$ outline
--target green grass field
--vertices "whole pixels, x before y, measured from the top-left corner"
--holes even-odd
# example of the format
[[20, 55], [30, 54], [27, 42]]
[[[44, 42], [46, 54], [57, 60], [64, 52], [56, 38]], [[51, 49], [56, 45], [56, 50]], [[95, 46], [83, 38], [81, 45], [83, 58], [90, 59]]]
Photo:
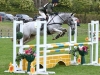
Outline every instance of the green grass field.
[[[46, 69], [49, 71], [54, 71], [57, 73], [54, 75], [100, 75], [100, 66], [85, 66], [81, 65], [75, 66], [66, 66], [57, 64], [54, 68], [50, 69]], [[3, 72], [8, 69], [9, 63], [12, 62], [13, 56], [12, 58], [13, 48], [12, 49], [13, 41], [12, 43], [11, 39], [4, 39], [0, 38], [0, 75], [26, 75], [28, 74], [23, 74], [7, 73]], [[78, 34], [77, 38], [78, 36], [77, 41], [80, 42], [85, 42], [85, 37], [87, 37], [87, 26], [88, 28], [87, 24], [81, 24], [80, 28], [79, 26], [78, 29]], [[9, 29], [10, 29], [10, 32], [12, 32], [12, 23], [10, 22], [0, 22], [0, 30], [3, 29], [5, 31]], [[68, 37], [66, 34], [65, 36], [60, 38], [56, 40], [52, 40], [52, 36], [48, 36], [48, 43], [64, 42], [67, 42], [68, 39], [66, 38]], [[89, 52], [91, 51], [89, 49], [88, 55], [84, 56], [86, 57], [86, 63], [89, 63], [90, 56]], [[27, 44], [34, 44], [35, 42], [35, 40], [32, 41]], [[63, 26], [67, 28], [67, 25], [65, 25]], [[99, 52], [99, 58], [100, 56], [100, 50]], [[99, 51], [100, 49], [100, 44], [99, 46]], [[6, 33], [5, 35], [7, 35]], [[12, 36], [12, 33], [11, 34]], [[42, 41], [42, 38], [41, 39]]]

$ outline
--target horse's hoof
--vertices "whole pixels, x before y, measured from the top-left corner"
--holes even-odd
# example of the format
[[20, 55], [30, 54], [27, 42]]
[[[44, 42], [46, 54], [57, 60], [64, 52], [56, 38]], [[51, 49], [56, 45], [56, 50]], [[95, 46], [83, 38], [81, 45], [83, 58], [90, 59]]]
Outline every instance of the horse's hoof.
[[11, 38], [11, 41], [13, 41], [13, 38]]
[[51, 40], [56, 40], [54, 38]]
[[67, 32], [66, 28], [64, 31]]

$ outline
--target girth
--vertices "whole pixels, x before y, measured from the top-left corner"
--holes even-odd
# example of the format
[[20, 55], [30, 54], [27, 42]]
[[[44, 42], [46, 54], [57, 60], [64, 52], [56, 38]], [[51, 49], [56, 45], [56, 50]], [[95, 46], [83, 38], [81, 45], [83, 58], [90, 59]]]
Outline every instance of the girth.
[[[62, 23], [52, 23], [50, 24], [46, 24], [48, 25], [52, 25], [57, 24], [62, 25]], [[50, 35], [52, 34], [50, 32], [47, 25], [47, 34]]]
[[50, 25], [57, 24], [62, 25], [62, 23], [51, 23], [46, 25]]

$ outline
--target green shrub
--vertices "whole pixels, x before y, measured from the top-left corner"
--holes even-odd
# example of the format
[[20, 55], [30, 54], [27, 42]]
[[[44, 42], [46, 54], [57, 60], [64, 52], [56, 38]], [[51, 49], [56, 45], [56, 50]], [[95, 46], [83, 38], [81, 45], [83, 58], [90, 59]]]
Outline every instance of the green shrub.
[[87, 15], [81, 14], [76, 14], [75, 16], [79, 18], [81, 23], [88, 23], [92, 21], [90, 20], [100, 20], [100, 15], [98, 14], [85, 14]]
[[9, 1], [7, 0], [0, 0], [0, 11], [10, 11], [11, 7]]
[[35, 9], [34, 4], [33, 0], [0, 0], [0, 11], [34, 11], [34, 7]]

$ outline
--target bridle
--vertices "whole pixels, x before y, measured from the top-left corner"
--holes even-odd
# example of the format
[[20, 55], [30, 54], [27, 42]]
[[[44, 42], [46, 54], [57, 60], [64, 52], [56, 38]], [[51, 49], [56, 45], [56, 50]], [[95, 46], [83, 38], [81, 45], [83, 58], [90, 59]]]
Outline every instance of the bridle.
[[[47, 25], [59, 24], [59, 25], [62, 25], [62, 23], [56, 23], [54, 22], [54, 19], [53, 19], [56, 15], [54, 17], [52, 17], [52, 19], [50, 20]], [[65, 20], [63, 20], [63, 18], [61, 16], [59, 16], [59, 14], [57, 16], [59, 16], [62, 21], [65, 22]], [[53, 20], [54, 23], [50, 23]], [[50, 23], [50, 24], [49, 23]]]
[[[62, 23], [56, 23], [54, 22], [54, 18], [56, 15], [54, 17], [52, 17], [52, 19], [48, 23], [47, 25], [54, 25], [54, 24], [59, 24], [59, 25], [62, 25]], [[59, 16], [59, 18], [64, 22], [65, 22], [66, 20], [63, 19], [59, 14], [57, 16]], [[50, 23], [53, 20], [53, 23]], [[68, 24], [70, 27], [71, 23], [70, 24]], [[68, 22], [68, 19], [67, 22]], [[70, 18], [70, 17], [69, 17]], [[50, 23], [50, 24], [49, 24]]]

